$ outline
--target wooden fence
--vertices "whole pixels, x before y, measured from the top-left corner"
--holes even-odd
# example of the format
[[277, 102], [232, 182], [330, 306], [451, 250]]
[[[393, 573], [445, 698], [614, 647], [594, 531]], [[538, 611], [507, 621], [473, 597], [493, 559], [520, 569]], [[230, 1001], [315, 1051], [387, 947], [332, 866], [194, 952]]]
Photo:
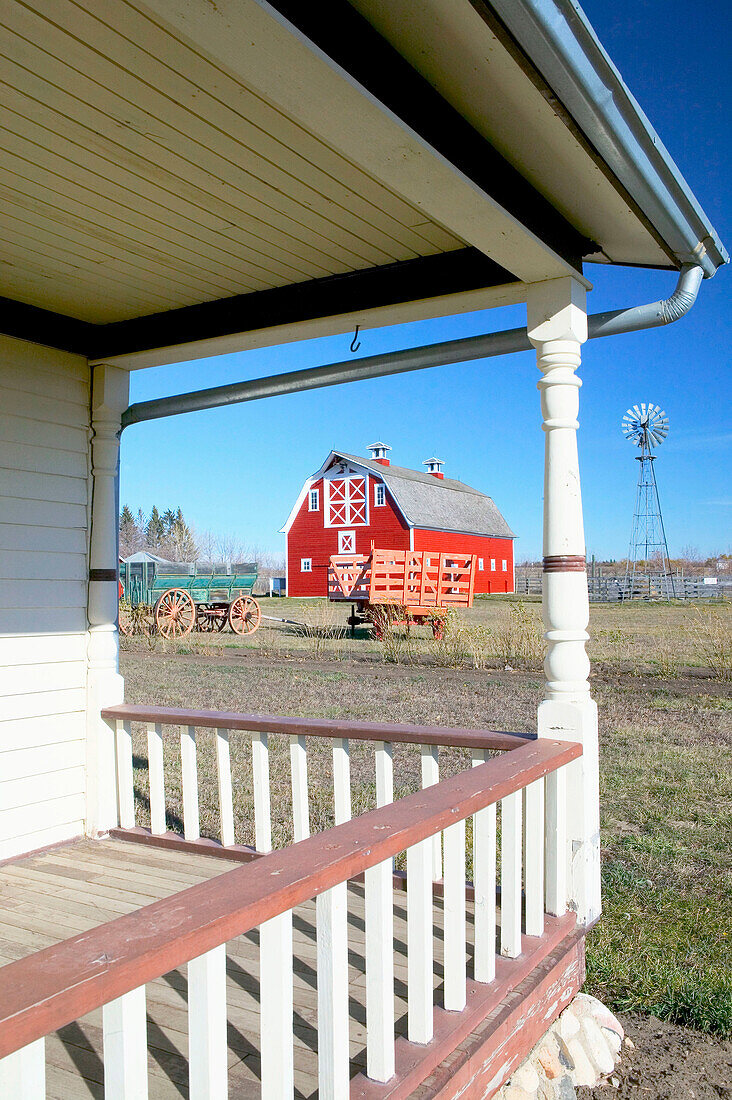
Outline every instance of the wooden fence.
[[[120, 1099], [147, 1096], [146, 983], [188, 963], [189, 1003], [189, 1083], [191, 1100], [227, 1095], [226, 941], [260, 927], [260, 1014], [262, 1095], [269, 1100], [293, 1097], [293, 908], [316, 897], [319, 1096], [336, 1099], [382, 1095], [371, 1086], [398, 1076], [401, 1097], [428, 1074], [516, 984], [496, 982], [496, 847], [500, 849], [500, 956], [512, 961], [521, 956], [524, 977], [540, 957], [536, 952], [569, 936], [576, 920], [567, 910], [566, 765], [582, 756], [580, 744], [487, 731], [309, 720], [121, 705], [102, 712], [115, 728], [121, 829], [136, 836], [131, 723], [147, 724], [152, 840], [165, 838], [163, 725], [180, 727], [185, 843], [200, 843], [196, 750], [197, 736], [216, 738], [221, 852], [233, 855], [233, 817], [229, 738], [246, 732], [250, 736], [255, 800], [256, 850], [246, 864], [0, 969], [0, 1081], [17, 1083], [16, 1100], [43, 1097], [44, 1036], [103, 1005], [104, 1075]], [[357, 875], [365, 877], [366, 1073], [350, 1080], [346, 884]], [[393, 943], [393, 858], [405, 851], [408, 924], [408, 1037], [395, 1040]], [[290, 739], [293, 824], [297, 843], [271, 853], [268, 758], [270, 734]], [[335, 828], [308, 837], [307, 738], [332, 739]], [[350, 821], [349, 741], [373, 741], [379, 807]], [[413, 744], [421, 755], [423, 790], [393, 803], [392, 744]], [[434, 879], [442, 875], [445, 943], [443, 1007], [434, 1006], [433, 913]], [[466, 818], [473, 821], [474, 977], [466, 974]], [[443, 744], [471, 748], [473, 768], [440, 782], [438, 751]], [[437, 863], [441, 833], [444, 837], [444, 865]], [[497, 805], [501, 815], [500, 845], [497, 841]]]
[[[631, 580], [621, 576], [588, 576], [587, 580], [590, 602], [623, 602], [627, 600], [646, 600], [732, 598], [732, 583], [706, 583], [703, 577], [666, 576], [655, 574], [638, 574]], [[527, 595], [542, 595], [542, 573], [527, 573], [517, 569], [515, 579], [515, 593]]]

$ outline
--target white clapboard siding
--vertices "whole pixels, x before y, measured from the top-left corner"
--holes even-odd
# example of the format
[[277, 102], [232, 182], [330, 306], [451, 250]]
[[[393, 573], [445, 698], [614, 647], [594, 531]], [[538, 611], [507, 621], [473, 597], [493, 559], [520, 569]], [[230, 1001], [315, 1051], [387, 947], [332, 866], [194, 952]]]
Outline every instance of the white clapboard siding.
[[[74, 742], [60, 741], [55, 743], [28, 748], [14, 748], [2, 754], [2, 772], [0, 776], [0, 786], [12, 780], [22, 780], [27, 783], [29, 772], [33, 783], [39, 777], [65, 769], [84, 767], [86, 758], [86, 742], [80, 738]], [[4, 725], [0, 730], [4, 736], [6, 731]]]
[[0, 555], [0, 579], [42, 581], [46, 580], [61, 581], [86, 581], [86, 572], [82, 555], [75, 553], [62, 553], [51, 551], [6, 551]]
[[0, 636], [0, 667], [4, 668], [21, 665], [47, 665], [58, 662], [63, 663], [74, 661], [86, 662], [87, 640], [84, 634], [54, 635], [42, 634], [26, 636]]
[[86, 776], [86, 657], [89, 485], [89, 368], [84, 358], [0, 335], [0, 858], [6, 858], [79, 835], [84, 831]]
[[[77, 555], [83, 558], [86, 554], [87, 532], [80, 528], [56, 527], [45, 525], [33, 528], [33, 546], [35, 552], [51, 552], [61, 555]], [[29, 542], [27, 530], [10, 523], [0, 522], [0, 551], [25, 551]]]

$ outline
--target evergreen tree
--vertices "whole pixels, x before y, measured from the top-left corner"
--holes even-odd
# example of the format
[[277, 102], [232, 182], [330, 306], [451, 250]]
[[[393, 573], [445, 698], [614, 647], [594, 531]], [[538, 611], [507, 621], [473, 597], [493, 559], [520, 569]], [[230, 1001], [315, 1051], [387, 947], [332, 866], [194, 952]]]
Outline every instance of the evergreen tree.
[[148, 547], [153, 550], [158, 547], [165, 534], [165, 529], [162, 520], [158, 511], [157, 506], [153, 505], [148, 522], [146, 530], [146, 536]]

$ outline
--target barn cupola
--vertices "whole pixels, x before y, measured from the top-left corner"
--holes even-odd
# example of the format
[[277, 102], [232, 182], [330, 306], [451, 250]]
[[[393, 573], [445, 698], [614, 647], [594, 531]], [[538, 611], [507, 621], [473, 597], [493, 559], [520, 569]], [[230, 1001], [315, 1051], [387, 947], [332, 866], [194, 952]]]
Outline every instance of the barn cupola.
[[443, 479], [444, 475], [441, 469], [444, 464], [444, 461], [433, 457], [423, 462], [427, 469], [427, 472], [439, 479]]
[[387, 456], [387, 452], [391, 450], [391, 447], [381, 442], [377, 442], [370, 445], [366, 448], [370, 451], [372, 460], [376, 461], [385, 466], [389, 466], [390, 462], [389, 458]]

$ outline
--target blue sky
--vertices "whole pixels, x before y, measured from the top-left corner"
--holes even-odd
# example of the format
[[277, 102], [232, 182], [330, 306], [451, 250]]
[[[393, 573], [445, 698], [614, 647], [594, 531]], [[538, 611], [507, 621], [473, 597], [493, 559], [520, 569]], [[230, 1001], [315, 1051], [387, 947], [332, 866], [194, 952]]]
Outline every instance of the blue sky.
[[[284, 537], [278, 533], [303, 482], [333, 448], [362, 454], [375, 438], [392, 445], [392, 462], [416, 468], [434, 453], [445, 460], [445, 472], [491, 494], [518, 536], [517, 560], [540, 557], [543, 447], [534, 355], [526, 353], [153, 421], [127, 429], [122, 439], [121, 500], [136, 508], [179, 506], [196, 528], [236, 536], [243, 544], [284, 553]], [[687, 318], [669, 328], [589, 342], [583, 349], [580, 454], [588, 554], [620, 558], [627, 552], [637, 468], [633, 449], [621, 436], [620, 423], [627, 406], [644, 400], [662, 404], [671, 419], [670, 433], [659, 454], [656, 469], [671, 555], [691, 545], [704, 554], [732, 549], [732, 432], [730, 370], [732, 272], [725, 270], [703, 283], [697, 303]], [[707, 0], [690, 19], [688, 5], [650, 0], [591, 1], [583, 5], [599, 36], [729, 249], [732, 245], [728, 182], [732, 174], [728, 83], [720, 44], [728, 42], [732, 19], [728, 5]], [[132, 373], [131, 400], [135, 401], [347, 358], [350, 335]], [[524, 306], [363, 332], [359, 356], [525, 324]], [[588, 299], [590, 313], [655, 300], [673, 291], [674, 273], [586, 266], [594, 288]]]

